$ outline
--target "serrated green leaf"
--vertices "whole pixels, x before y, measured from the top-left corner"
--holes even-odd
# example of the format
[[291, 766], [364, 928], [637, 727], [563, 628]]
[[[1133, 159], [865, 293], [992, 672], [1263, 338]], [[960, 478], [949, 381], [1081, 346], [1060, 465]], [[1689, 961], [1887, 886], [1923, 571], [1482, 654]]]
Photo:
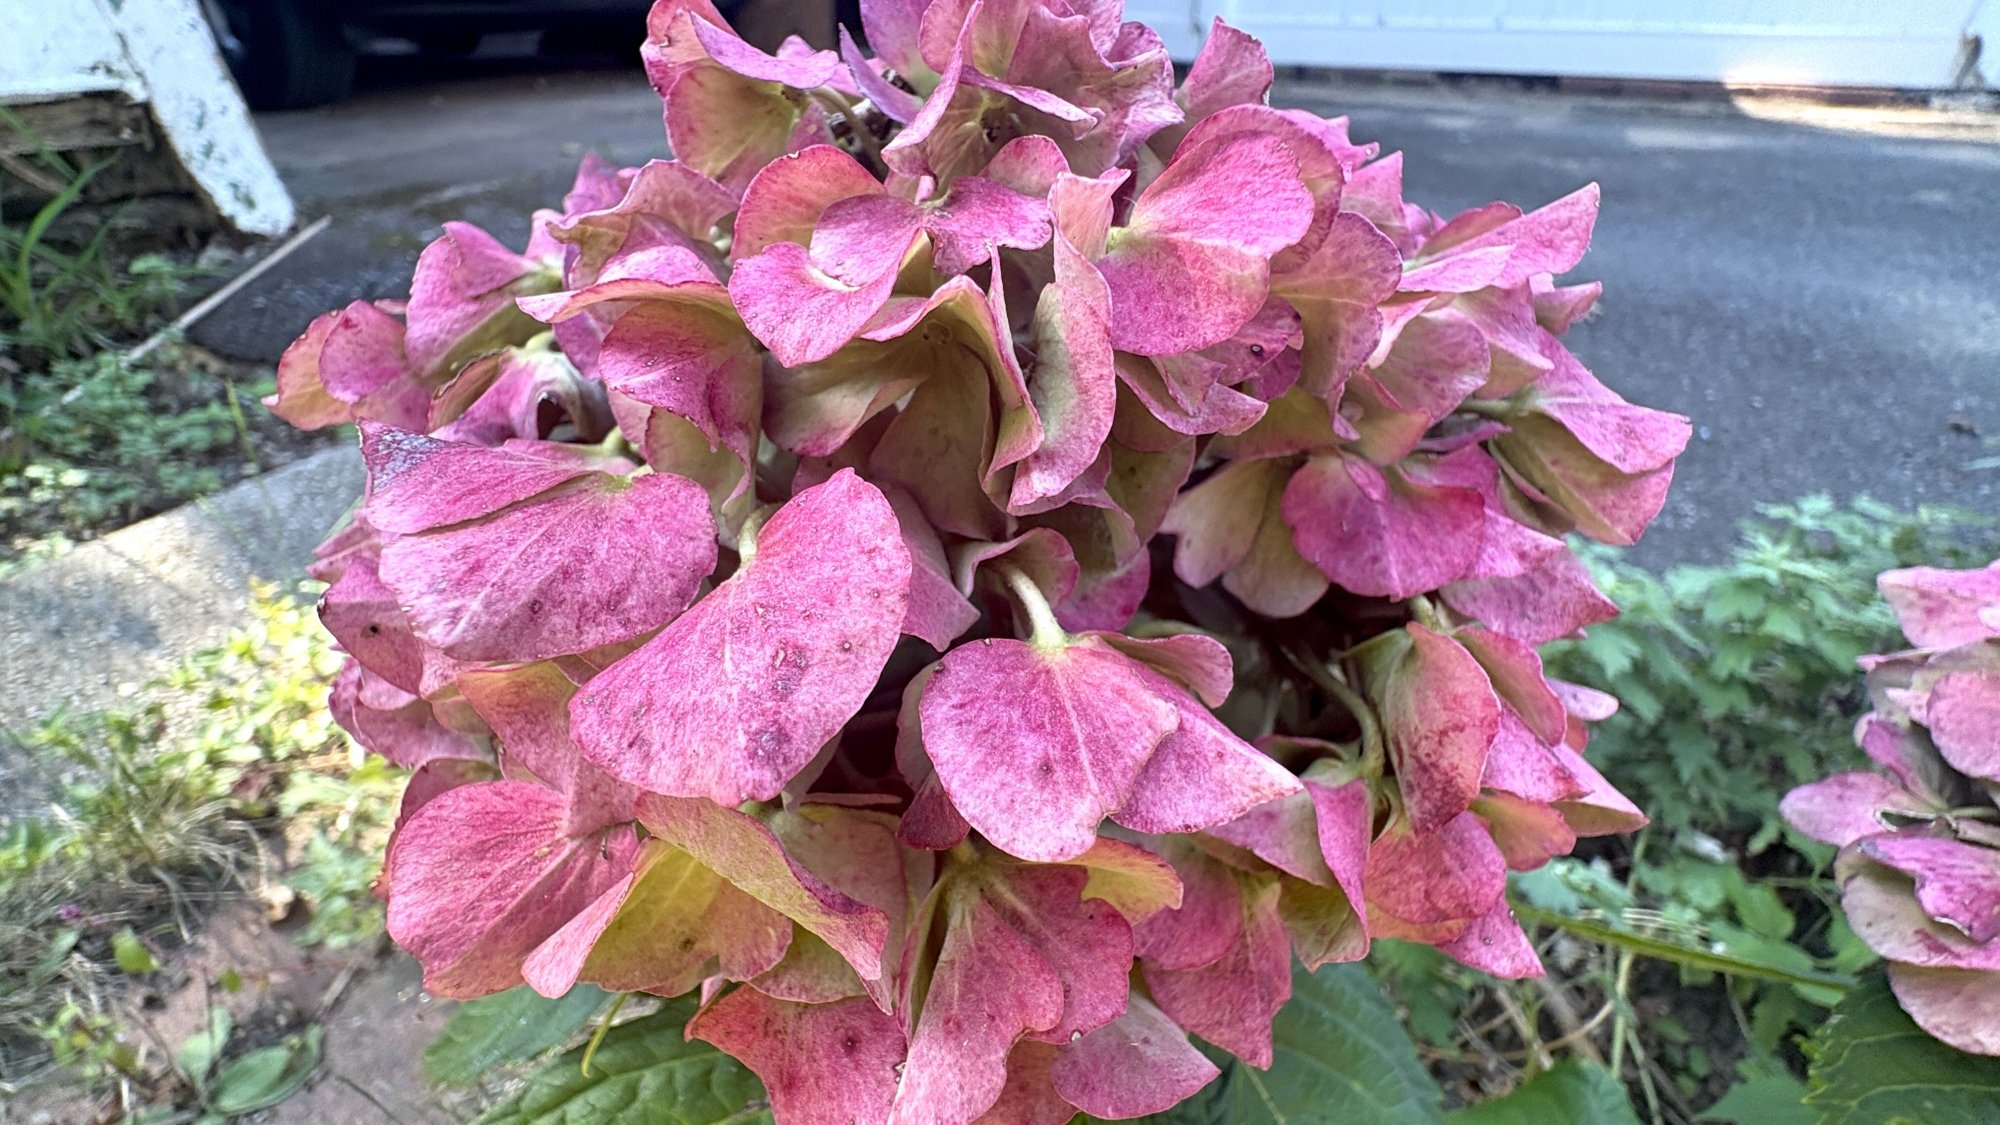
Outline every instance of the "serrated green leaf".
[[1314, 973], [1295, 966], [1292, 998], [1274, 1022], [1274, 1063], [1262, 1072], [1215, 1052], [1209, 1052], [1223, 1068], [1222, 1078], [1169, 1112], [1142, 1119], [1152, 1125], [1298, 1125], [1343, 1122], [1377, 1125], [1436, 1125], [1443, 1121], [1440, 1092], [1415, 1053], [1415, 1048], [1381, 989], [1362, 967], [1350, 964], [1324, 967]]
[[1638, 1125], [1638, 1120], [1623, 1087], [1607, 1068], [1576, 1058], [1567, 1058], [1507, 1095], [1455, 1111], [1448, 1119], [1451, 1125]]
[[1695, 1120], [1730, 1125], [1813, 1125], [1818, 1119], [1816, 1112], [1802, 1104], [1806, 1086], [1787, 1074], [1768, 1074], [1751, 1077], [1731, 1088], [1721, 1099], [1697, 1116]]
[[2000, 1120], [2000, 1059], [1962, 1053], [1925, 1034], [1898, 1005], [1882, 971], [1870, 973], [1850, 991], [1815, 1037], [1806, 1104], [1819, 1112], [1819, 1125], [1987, 1125]]
[[456, 1009], [437, 1038], [424, 1051], [424, 1068], [429, 1080], [443, 1086], [470, 1086], [495, 1067], [531, 1060], [566, 1043], [608, 1003], [611, 995], [594, 986], [581, 984], [559, 999], [546, 999], [525, 986], [464, 1003]]
[[659, 1011], [611, 1029], [596, 1049], [589, 1077], [581, 1073], [582, 1048], [568, 1050], [541, 1068], [514, 1099], [481, 1117], [482, 1125], [739, 1125], [771, 1120], [762, 1087], [748, 1069], [703, 1041], [684, 1041], [683, 1028], [695, 1009], [691, 998], [671, 1000]]
[[325, 1033], [320, 1025], [311, 1025], [303, 1033], [288, 1038], [284, 1043], [249, 1053], [231, 1062], [216, 1076], [206, 1106], [211, 1112], [226, 1117], [239, 1116], [277, 1105], [299, 1090], [319, 1066]]

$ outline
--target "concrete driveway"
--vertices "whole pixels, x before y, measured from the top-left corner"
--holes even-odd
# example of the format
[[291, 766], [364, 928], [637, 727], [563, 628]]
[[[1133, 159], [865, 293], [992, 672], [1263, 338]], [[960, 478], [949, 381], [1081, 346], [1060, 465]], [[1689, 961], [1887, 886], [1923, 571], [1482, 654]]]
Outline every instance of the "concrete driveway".
[[[1638, 553], [1648, 563], [1716, 559], [1754, 506], [1818, 491], [2000, 511], [2000, 469], [1969, 468], [2000, 436], [2000, 118], [1888, 112], [1792, 112], [1781, 107], [1587, 98], [1502, 85], [1340, 86], [1281, 82], [1275, 101], [1353, 116], [1353, 136], [1406, 150], [1409, 197], [1446, 213], [1501, 197], [1534, 207], [1593, 179], [1604, 184], [1604, 209], [1594, 247], [1579, 274], [1606, 282], [1600, 316], [1573, 331], [1573, 347], [1606, 382], [1634, 400], [1690, 414], [1698, 427], [1666, 511]], [[466, 218], [519, 245], [530, 209], [555, 203], [585, 149], [631, 164], [664, 153], [658, 103], [636, 68], [562, 72], [531, 61], [501, 61], [439, 77], [410, 69], [376, 91], [334, 108], [259, 118], [269, 149], [307, 214], [333, 213], [334, 226], [285, 264], [262, 290], [199, 326], [199, 341], [234, 354], [272, 359], [313, 314], [358, 296], [402, 296], [414, 256], [445, 219]]]

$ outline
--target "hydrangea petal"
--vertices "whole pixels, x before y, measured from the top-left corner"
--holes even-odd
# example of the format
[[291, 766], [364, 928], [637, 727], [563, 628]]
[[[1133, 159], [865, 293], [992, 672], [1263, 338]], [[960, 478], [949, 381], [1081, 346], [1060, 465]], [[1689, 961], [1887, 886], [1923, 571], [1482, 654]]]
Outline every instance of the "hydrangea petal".
[[2000, 974], [1985, 971], [1917, 966], [1893, 961], [1887, 967], [1888, 980], [1899, 1003], [1924, 1032], [1961, 1051], [1983, 1055], [2000, 1055], [2000, 1024], [1994, 1020], [1994, 1012], [2000, 1011]]
[[1281, 510], [1300, 554], [1317, 566], [1331, 581], [1356, 594], [1400, 599], [1431, 591], [1462, 576], [1475, 559], [1485, 506], [1477, 491], [1424, 485], [1384, 471], [1358, 457], [1342, 454], [1314, 457], [1298, 470], [1285, 487]]
[[1265, 304], [1269, 257], [1301, 237], [1312, 218], [1312, 201], [1298, 177], [1297, 160], [1274, 138], [1242, 133], [1183, 152], [1136, 200], [1129, 223], [1113, 232], [1113, 241], [1097, 266], [1112, 294], [1111, 342], [1119, 349], [1145, 355], [1176, 354], [1226, 341]]
[[1959, 928], [1930, 918], [1914, 893], [1909, 875], [1868, 858], [1862, 850], [1852, 847], [1843, 850], [1835, 866], [1840, 885], [1842, 906], [1856, 935], [1878, 954], [1891, 961], [1926, 967], [2000, 971], [2000, 943], [1975, 941]]
[[773, 798], [863, 703], [893, 647], [906, 613], [910, 563], [893, 511], [877, 489], [843, 469], [827, 482], [797, 494], [763, 526], [755, 553], [738, 571], [647, 644], [602, 672], [572, 704], [572, 730], [584, 754], [613, 775], [654, 793], [705, 797], [727, 806]]
[[1952, 671], [1939, 678], [1930, 691], [1924, 716], [1937, 749], [1951, 766], [1974, 778], [2000, 782], [2000, 671]]
[[1917, 901], [1932, 918], [1959, 928], [1975, 941], [1990, 942], [2000, 935], [2000, 851], [1944, 838], [1896, 834], [1867, 838], [1858, 843], [1862, 854], [1913, 877]]
[[615, 991], [646, 991], [668, 996], [681, 994], [717, 972], [731, 979], [749, 979], [769, 970], [781, 960], [792, 937], [791, 922], [728, 882], [687, 853], [656, 839], [642, 844], [628, 873], [534, 949], [521, 969], [527, 983], [542, 996], [561, 996], [581, 980]]
[[1460, 936], [1439, 944], [1438, 949], [1455, 960], [1502, 980], [1518, 980], [1544, 976], [1545, 970], [1532, 944], [1503, 900], [1491, 910], [1475, 919]]
[[1159, 1006], [1177, 1024], [1256, 1067], [1267, 1070], [1273, 1061], [1272, 1020], [1291, 994], [1291, 941], [1278, 912], [1279, 886], [1274, 877], [1244, 883], [1234, 890], [1235, 914], [1228, 930], [1232, 937], [1222, 958], [1193, 969], [1167, 969], [1149, 960], [1142, 963], [1145, 980]]
[[997, 846], [1024, 859], [1056, 863], [1082, 854], [1095, 842], [1098, 822], [1128, 801], [1149, 759], [1181, 717], [1131, 659], [1101, 643], [1086, 641], [1051, 650], [1011, 639], [990, 639], [958, 647], [943, 657], [922, 696], [920, 712], [924, 743], [947, 792], [966, 819]]
[[1218, 1068], [1188, 1041], [1187, 1033], [1144, 997], [1132, 996], [1124, 1014], [1059, 1051], [1049, 1075], [1057, 1092], [1072, 1105], [1096, 1117], [1122, 1119], [1163, 1112], [1191, 1095], [1221, 1074]]
[[1919, 567], [1886, 571], [1876, 579], [1879, 590], [1897, 616], [1902, 631], [1914, 645], [1926, 648], [1949, 648], [2000, 635], [2000, 621], [1995, 621], [1990, 608], [2000, 604], [2000, 561], [1981, 569], [1961, 570]]
[[773, 1114], [800, 1125], [845, 1125], [886, 1119], [897, 1088], [897, 1069], [904, 1056], [904, 1037], [898, 1022], [864, 998], [824, 1004], [795, 1003], [770, 997], [751, 987], [740, 987], [703, 1009], [688, 1025], [687, 1036], [708, 1041], [750, 1067], [768, 1091]]
[[532, 660], [579, 652], [644, 633], [673, 619], [690, 604], [715, 561], [715, 542], [706, 493], [690, 480], [664, 473], [630, 478], [594, 473], [574, 484], [539, 496], [486, 519], [394, 539], [383, 548], [382, 577], [401, 596], [417, 633], [431, 645], [460, 660]]
[[436, 995], [467, 999], [520, 984], [524, 957], [630, 870], [635, 844], [629, 832], [570, 838], [563, 830], [563, 800], [555, 791], [527, 782], [497, 781], [456, 787], [425, 804], [398, 832], [387, 861], [391, 892], [387, 927], [397, 943], [425, 964], [425, 989]]
[[1901, 786], [1880, 774], [1864, 771], [1843, 772], [1790, 790], [1781, 801], [1780, 810], [1787, 823], [1808, 837], [1841, 848], [1864, 838], [1893, 830], [1894, 824], [1885, 817], [1892, 815], [1926, 819], [1939, 811], [1910, 794]]

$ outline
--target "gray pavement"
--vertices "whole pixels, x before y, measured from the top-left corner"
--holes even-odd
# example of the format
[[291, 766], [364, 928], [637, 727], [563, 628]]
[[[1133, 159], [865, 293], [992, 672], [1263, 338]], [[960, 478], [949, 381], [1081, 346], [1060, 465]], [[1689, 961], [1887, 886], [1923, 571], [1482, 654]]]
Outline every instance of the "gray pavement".
[[[1599, 317], [1573, 331], [1574, 348], [1606, 382], [1635, 400], [1691, 414], [1698, 428], [1666, 512], [1638, 553], [1648, 563], [1715, 559], [1753, 506], [1816, 491], [2000, 510], [2000, 470], [1968, 469], [2000, 435], [2000, 118], [1870, 111], [1791, 114], [1804, 120], [1764, 120], [1785, 107], [1614, 100], [1488, 84], [1414, 87], [1284, 83], [1275, 101], [1353, 115], [1353, 135], [1406, 151], [1409, 198], [1445, 212], [1503, 197], [1533, 207], [1594, 179], [1605, 186], [1596, 244], [1577, 276], [1602, 278], [1608, 290]], [[516, 62], [514, 73], [406, 84], [327, 109], [260, 118], [268, 146], [307, 213], [333, 213], [334, 227], [281, 267], [259, 292], [200, 326], [200, 343], [253, 358], [272, 358], [314, 313], [356, 296], [400, 296], [416, 253], [444, 219], [464, 216], [519, 244], [530, 208], [555, 202], [586, 147], [630, 163], [664, 153], [658, 104], [638, 71], [540, 72]]]

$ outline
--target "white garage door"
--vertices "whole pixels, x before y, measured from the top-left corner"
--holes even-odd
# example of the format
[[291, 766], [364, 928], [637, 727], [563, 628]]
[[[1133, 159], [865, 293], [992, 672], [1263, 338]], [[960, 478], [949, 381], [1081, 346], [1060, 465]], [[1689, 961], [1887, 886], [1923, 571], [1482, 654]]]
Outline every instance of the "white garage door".
[[1961, 82], [1981, 30], [1985, 32], [1984, 72], [1989, 83], [2000, 83], [2000, 0], [1872, 0], [1160, 0], [1127, 0], [1128, 18], [1150, 22], [1166, 36], [1177, 56], [1193, 54], [1214, 15], [1259, 36], [1280, 64], [1338, 67], [1764, 83], [1942, 88]]

